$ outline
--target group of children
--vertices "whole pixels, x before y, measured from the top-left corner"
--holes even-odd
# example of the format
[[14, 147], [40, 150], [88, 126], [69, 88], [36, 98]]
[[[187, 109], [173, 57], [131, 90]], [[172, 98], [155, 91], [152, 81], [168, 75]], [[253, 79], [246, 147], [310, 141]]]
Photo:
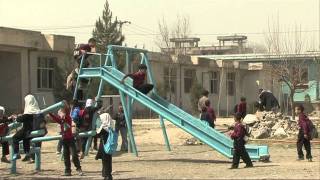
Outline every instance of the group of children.
[[[93, 130], [91, 124], [93, 119], [93, 115], [98, 112], [101, 122], [100, 127], [97, 127], [97, 136], [95, 136], [95, 143], [100, 136], [99, 149], [96, 142], [95, 147], [98, 151], [95, 160], [102, 159], [102, 176], [106, 179], [112, 179], [112, 155], [105, 152], [103, 146], [107, 142], [109, 134], [108, 130], [112, 125], [112, 119], [116, 119], [115, 130], [121, 134], [122, 138], [121, 151], [128, 151], [127, 132], [127, 127], [122, 106], [120, 104], [117, 115], [113, 118], [107, 113], [103, 109], [101, 101], [94, 102], [92, 99], [88, 99], [83, 109], [78, 100], [74, 100], [69, 103], [64, 100], [65, 106], [59, 110], [57, 114], [49, 113], [48, 117], [60, 125], [60, 132], [62, 138], [58, 145], [58, 154], [63, 148], [63, 154], [65, 167], [65, 171], [64, 175], [71, 176], [71, 168], [70, 155], [79, 175], [83, 175], [81, 167], [78, 153], [81, 152], [80, 158], [83, 158], [86, 144], [88, 138], [79, 138], [77, 135], [82, 132]], [[37, 101], [32, 95], [25, 96], [25, 107], [23, 115], [13, 115], [9, 117], [5, 116], [5, 109], [0, 106], [0, 136], [4, 136], [7, 134], [8, 124], [14, 121], [20, 122], [23, 124], [21, 129], [13, 136], [14, 152], [14, 158], [17, 159], [21, 158], [19, 154], [19, 143], [22, 139], [24, 150], [26, 155], [23, 161], [29, 161], [34, 157], [29, 154], [30, 150], [30, 142], [31, 138], [28, 137], [33, 129], [33, 120], [40, 111]], [[234, 141], [234, 145], [233, 162], [231, 168], [238, 168], [241, 157], [245, 163], [247, 168], [253, 167], [251, 160], [245, 148], [246, 127], [242, 124], [242, 120], [246, 115], [246, 98], [241, 98], [240, 103], [235, 106], [234, 111], [235, 126], [233, 131], [230, 136]], [[298, 160], [304, 160], [304, 155], [302, 149], [304, 145], [307, 152], [306, 157], [309, 161], [312, 161], [310, 139], [310, 124], [311, 122], [305, 114], [303, 106], [297, 106], [295, 111], [299, 117], [299, 131], [297, 144]], [[210, 127], [215, 128], [216, 115], [208, 97], [209, 91], [203, 91], [202, 96], [199, 100], [198, 105], [198, 109], [200, 113], [200, 119], [209, 125]], [[133, 86], [143, 94], [147, 94], [153, 89], [153, 85], [146, 83], [147, 65], [141, 64], [138, 71], [134, 73], [125, 75], [121, 82], [124, 84], [126, 78], [130, 76], [133, 80]], [[88, 43], [79, 47], [79, 54], [74, 57], [80, 66], [81, 55], [88, 56], [87, 52], [95, 52], [96, 41], [91, 38]], [[1, 142], [2, 148], [2, 155], [1, 162], [11, 163], [6, 157], [9, 153], [9, 146], [7, 142]], [[74, 84], [69, 80], [75, 77], [68, 78], [67, 85], [71, 86], [70, 90], [74, 91]], [[80, 90], [78, 99], [82, 99], [83, 95]], [[89, 67], [88, 63], [84, 62], [84, 67]], [[97, 103], [96, 107], [93, 103]]]
[[[245, 117], [247, 113], [247, 108], [246, 110], [247, 105], [245, 96], [240, 98], [240, 103], [236, 104], [234, 108], [234, 117], [235, 123], [234, 128], [230, 136], [234, 141], [234, 145], [233, 160], [232, 164], [231, 169], [235, 169], [239, 167], [240, 157], [246, 165], [245, 168], [253, 167], [253, 165], [249, 155], [245, 148], [246, 140], [246, 136], [248, 136], [246, 128], [242, 122]], [[311, 148], [310, 139], [311, 141], [312, 123], [311, 121], [304, 112], [303, 104], [295, 107], [295, 112], [298, 117], [298, 121], [299, 131], [297, 139], [297, 150], [298, 156], [297, 160], [304, 160], [303, 146], [305, 147], [306, 153], [306, 159], [311, 162], [312, 161]], [[202, 94], [203, 96], [199, 99], [198, 104], [198, 109], [201, 113], [200, 114], [200, 119], [205, 122], [213, 128], [215, 127], [214, 122], [216, 121], [216, 117], [213, 109], [210, 105], [210, 102], [208, 98], [209, 92], [204, 90]]]

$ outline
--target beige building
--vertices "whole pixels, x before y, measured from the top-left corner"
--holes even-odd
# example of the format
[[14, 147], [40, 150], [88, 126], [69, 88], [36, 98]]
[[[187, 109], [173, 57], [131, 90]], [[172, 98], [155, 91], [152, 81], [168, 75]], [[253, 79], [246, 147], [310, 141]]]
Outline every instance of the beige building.
[[73, 49], [75, 38], [70, 36], [52, 35], [41, 34], [41, 32], [17, 29], [4, 27], [0, 27], [0, 79], [1, 83], [0, 92], [0, 105], [5, 106], [10, 112], [20, 112], [23, 110], [24, 102], [24, 96], [31, 93], [37, 97], [40, 106], [52, 105], [55, 101], [53, 91], [56, 84], [55, 79], [56, 75], [55, 68], [58, 66], [63, 66], [68, 57], [66, 52]]

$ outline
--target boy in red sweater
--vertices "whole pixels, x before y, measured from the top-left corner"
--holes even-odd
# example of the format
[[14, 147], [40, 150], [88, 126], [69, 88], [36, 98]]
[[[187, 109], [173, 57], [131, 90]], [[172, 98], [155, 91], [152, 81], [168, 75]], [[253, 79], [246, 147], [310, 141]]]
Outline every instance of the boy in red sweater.
[[65, 101], [65, 107], [59, 110], [59, 115], [55, 115], [51, 113], [49, 113], [49, 115], [53, 121], [54, 121], [60, 125], [61, 131], [63, 148], [63, 152], [65, 168], [65, 176], [71, 176], [71, 170], [70, 155], [70, 151], [71, 149], [72, 159], [74, 164], [79, 175], [82, 176], [83, 174], [80, 164], [79, 158], [76, 149], [75, 139], [72, 132], [72, 120], [70, 114], [70, 109], [67, 103]]
[[122, 80], [121, 83], [124, 84], [124, 80], [128, 77], [131, 77], [133, 80], [133, 87], [138, 90], [144, 94], [148, 94], [153, 88], [153, 85], [151, 84], [147, 84], [146, 81], [146, 76], [147, 66], [143, 64], [140, 64], [139, 66], [139, 70], [137, 72], [130, 74], [125, 75]]
[[234, 145], [233, 162], [231, 168], [231, 169], [235, 169], [238, 168], [240, 159], [240, 156], [244, 162], [246, 164], [245, 168], [249, 168], [254, 166], [253, 165], [249, 155], [245, 148], [245, 139], [244, 141], [245, 133], [245, 127], [241, 124], [241, 120], [242, 118], [240, 113], [236, 113], [234, 118], [236, 123], [234, 129], [234, 130], [231, 135], [231, 137], [234, 141]]
[[310, 132], [311, 132], [310, 125], [311, 123], [309, 119], [304, 113], [304, 108], [301, 104], [300, 106], [295, 107], [295, 111], [296, 115], [298, 115], [299, 118], [298, 123], [299, 129], [297, 145], [298, 159], [299, 160], [304, 160], [304, 156], [302, 148], [303, 148], [304, 145], [307, 155], [306, 153], [306, 157], [310, 163], [312, 160], [311, 150], [310, 137], [311, 139]]

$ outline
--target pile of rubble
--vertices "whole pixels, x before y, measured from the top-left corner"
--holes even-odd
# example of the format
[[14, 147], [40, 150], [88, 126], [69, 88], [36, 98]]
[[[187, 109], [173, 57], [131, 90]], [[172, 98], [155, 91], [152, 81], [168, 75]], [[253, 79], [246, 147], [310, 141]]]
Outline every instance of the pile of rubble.
[[249, 133], [250, 131], [251, 138], [258, 139], [271, 138], [276, 139], [289, 138], [287, 139], [295, 138], [297, 138], [296, 137], [298, 133], [298, 126], [297, 121], [295, 121], [291, 120], [289, 116], [284, 116], [280, 113], [266, 112], [257, 112], [254, 116], [253, 114], [249, 114], [244, 118], [243, 122], [249, 126]]
[[257, 114], [256, 115], [248, 114], [244, 119], [244, 123], [247, 124], [250, 128], [251, 137], [255, 139], [274, 138], [286, 138], [295, 137], [298, 133], [298, 127], [296, 122], [295, 121], [291, 121], [289, 117], [285, 117], [280, 113], [274, 114], [276, 113], [270, 112], [257, 112]]

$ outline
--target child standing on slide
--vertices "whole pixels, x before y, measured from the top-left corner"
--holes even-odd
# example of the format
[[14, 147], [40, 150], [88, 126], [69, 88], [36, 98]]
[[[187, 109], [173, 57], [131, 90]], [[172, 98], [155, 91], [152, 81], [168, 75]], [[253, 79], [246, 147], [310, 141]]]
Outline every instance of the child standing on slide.
[[125, 75], [122, 80], [121, 83], [124, 84], [124, 82], [127, 77], [131, 77], [133, 80], [133, 87], [138, 90], [144, 94], [148, 94], [153, 88], [154, 86], [151, 84], [146, 83], [146, 76], [147, 66], [143, 64], [140, 64], [139, 66], [139, 70], [137, 72], [130, 74]]
[[64, 175], [67, 176], [71, 176], [71, 167], [70, 156], [70, 152], [71, 150], [72, 160], [73, 162], [79, 175], [82, 176], [83, 174], [80, 164], [79, 158], [77, 153], [75, 139], [72, 132], [72, 120], [70, 116], [70, 109], [66, 102], [65, 103], [65, 107], [59, 110], [60, 111], [59, 115], [55, 115], [51, 113], [49, 113], [49, 115], [52, 119], [54, 121], [60, 125], [62, 138], [63, 152], [64, 161], [65, 167], [65, 171]]

